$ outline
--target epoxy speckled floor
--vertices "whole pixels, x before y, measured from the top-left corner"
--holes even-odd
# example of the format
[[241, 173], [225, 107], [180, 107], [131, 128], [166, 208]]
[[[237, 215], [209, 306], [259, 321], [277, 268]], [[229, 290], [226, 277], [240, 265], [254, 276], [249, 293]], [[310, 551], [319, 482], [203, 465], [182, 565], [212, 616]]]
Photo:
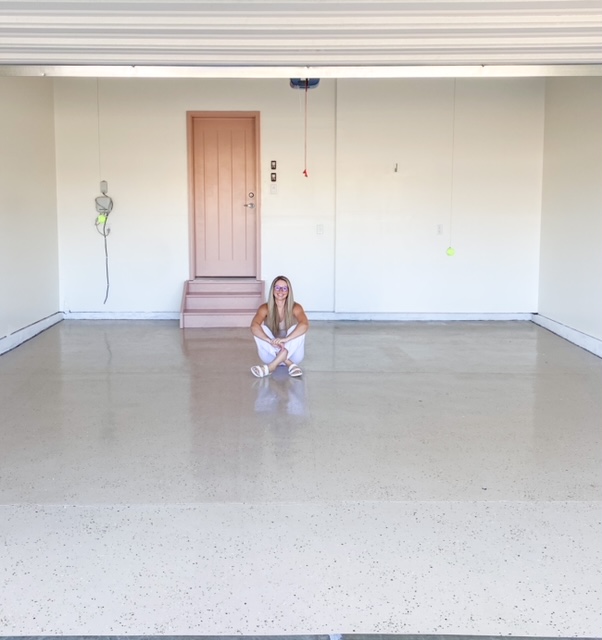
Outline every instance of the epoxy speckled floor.
[[256, 361], [248, 330], [180, 330], [174, 321], [65, 321], [0, 358], [0, 635], [268, 635], [333, 633], [561, 636], [600, 636], [602, 619], [602, 360], [531, 323], [313, 323], [308, 336], [304, 378], [292, 380], [283, 369], [267, 380], [254, 379], [247, 368]]

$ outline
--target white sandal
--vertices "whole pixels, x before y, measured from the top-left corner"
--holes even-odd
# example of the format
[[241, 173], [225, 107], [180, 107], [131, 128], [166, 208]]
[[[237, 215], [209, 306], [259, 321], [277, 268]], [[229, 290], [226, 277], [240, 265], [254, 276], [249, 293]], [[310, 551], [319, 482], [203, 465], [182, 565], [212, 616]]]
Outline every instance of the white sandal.
[[268, 365], [256, 365], [251, 368], [251, 372], [254, 376], [258, 378], [262, 378], [266, 377], [270, 375], [270, 371], [269, 370]]
[[302, 370], [298, 365], [293, 363], [289, 366], [288, 371], [289, 375], [292, 377], [299, 377], [303, 374]]

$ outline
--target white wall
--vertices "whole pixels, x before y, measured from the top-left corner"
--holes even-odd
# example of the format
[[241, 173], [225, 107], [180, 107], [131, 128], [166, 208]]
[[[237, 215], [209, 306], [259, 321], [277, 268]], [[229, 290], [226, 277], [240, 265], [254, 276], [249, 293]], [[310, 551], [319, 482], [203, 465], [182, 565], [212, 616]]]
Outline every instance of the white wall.
[[[281, 272], [290, 276], [296, 284], [296, 295], [314, 309], [332, 308], [333, 273], [334, 157], [333, 95], [334, 81], [311, 93], [309, 137], [310, 178], [303, 178], [303, 129], [302, 92], [290, 90], [287, 81], [101, 80], [61, 79], [56, 81], [57, 161], [59, 181], [59, 210], [61, 249], [61, 294], [63, 309], [73, 311], [179, 312], [183, 283], [189, 276], [186, 111], [200, 110], [261, 110], [262, 243], [263, 255], [261, 278], [269, 279]], [[108, 303], [103, 305], [105, 293], [104, 251], [102, 237], [94, 230], [94, 198], [99, 194], [99, 180], [106, 179], [114, 202], [108, 241], [111, 285]], [[278, 160], [278, 194], [272, 195], [269, 190], [270, 160]], [[100, 164], [98, 138], [97, 87], [100, 107]], [[318, 236], [315, 232], [316, 224], [324, 224], [325, 233]]]
[[[454, 80], [324, 80], [309, 95], [308, 179], [302, 176], [304, 143], [303, 91], [290, 90], [287, 80], [56, 79], [55, 83], [61, 274], [61, 307], [67, 311], [178, 312], [183, 282], [189, 277], [186, 142], [186, 110], [256, 110], [261, 112], [262, 230], [262, 277], [268, 281], [279, 272], [291, 276], [297, 297], [312, 312], [527, 312], [536, 311], [543, 134], [544, 80], [457, 80], [454, 120]], [[105, 306], [103, 239], [94, 231], [94, 202], [100, 179], [106, 179], [115, 202], [109, 240], [111, 293]], [[269, 160], [278, 161], [278, 194], [269, 193]], [[452, 259], [444, 253], [450, 243], [450, 229], [456, 254]]]
[[564, 78], [546, 80], [546, 104], [544, 168], [541, 240], [540, 293], [539, 313], [547, 318], [598, 339], [602, 339], [602, 78]]
[[[262, 232], [262, 277], [268, 281], [279, 271], [293, 278], [297, 295], [309, 311], [351, 313], [539, 312], [542, 316], [599, 340], [602, 336], [602, 124], [602, 79], [594, 78], [476, 80], [394, 80], [325, 80], [309, 96], [309, 178], [303, 178], [303, 95], [279, 80], [150, 80], [0, 78], [0, 353], [15, 335], [60, 311], [178, 312], [183, 281], [189, 277], [186, 130], [186, 110], [257, 110], [261, 112]], [[105, 306], [104, 248], [93, 224], [100, 179], [106, 179], [115, 202], [110, 235], [111, 296]], [[278, 160], [278, 194], [269, 194], [269, 160]], [[458, 251], [453, 258], [444, 255], [449, 243]]]
[[0, 352], [13, 345], [8, 343], [11, 335], [59, 311], [57, 225], [52, 81], [47, 79], [0, 77]]
[[[348, 80], [338, 82], [337, 155], [337, 311], [419, 312], [531, 312], [537, 308], [537, 293], [543, 126], [543, 79], [523, 80], [456, 80], [444, 80], [366, 81]], [[450, 244], [457, 252], [452, 258], [445, 253]]]

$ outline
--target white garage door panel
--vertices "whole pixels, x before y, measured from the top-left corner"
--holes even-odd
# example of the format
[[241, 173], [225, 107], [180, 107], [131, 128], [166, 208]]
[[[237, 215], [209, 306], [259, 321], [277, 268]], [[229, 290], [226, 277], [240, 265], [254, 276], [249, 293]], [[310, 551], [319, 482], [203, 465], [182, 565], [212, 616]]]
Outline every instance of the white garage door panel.
[[424, 65], [602, 64], [602, 2], [596, 0], [436, 1], [371, 1], [359, 0], [286, 2], [197, 0], [193, 2], [130, 1], [10, 2], [0, 0], [0, 65], [200, 65], [220, 68], [242, 66], [367, 66]]

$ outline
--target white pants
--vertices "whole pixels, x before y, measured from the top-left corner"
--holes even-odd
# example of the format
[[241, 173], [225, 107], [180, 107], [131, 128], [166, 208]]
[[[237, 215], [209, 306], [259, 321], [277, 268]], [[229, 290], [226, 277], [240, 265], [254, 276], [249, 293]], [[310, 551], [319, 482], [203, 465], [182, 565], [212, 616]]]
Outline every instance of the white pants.
[[[288, 359], [297, 365], [304, 359], [304, 348], [305, 334], [286, 342], [283, 346], [288, 352]], [[275, 359], [279, 352], [278, 349], [269, 343], [254, 336], [260, 358], [264, 363], [269, 364]], [[274, 339], [274, 335], [266, 325], [262, 325], [262, 329], [270, 339]], [[294, 331], [297, 325], [292, 325], [287, 332], [287, 336]]]

